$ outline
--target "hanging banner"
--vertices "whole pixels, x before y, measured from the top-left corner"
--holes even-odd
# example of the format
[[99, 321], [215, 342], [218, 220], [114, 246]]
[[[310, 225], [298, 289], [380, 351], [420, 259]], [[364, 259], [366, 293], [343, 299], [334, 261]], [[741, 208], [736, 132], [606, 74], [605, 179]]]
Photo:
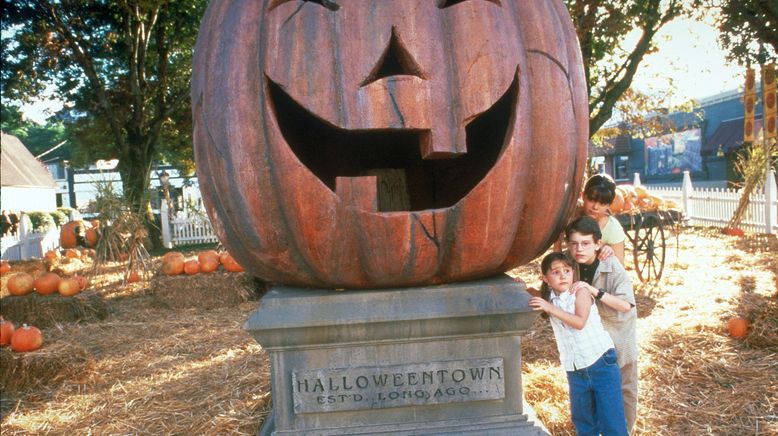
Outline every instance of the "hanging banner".
[[744, 143], [750, 143], [754, 141], [754, 112], [756, 101], [755, 78], [755, 71], [751, 68], [746, 69], [746, 77], [743, 101], [744, 107]]
[[767, 64], [762, 66], [761, 76], [762, 82], [762, 108], [764, 123], [764, 138], [767, 140], [772, 139], [776, 139], [778, 136], [776, 132], [778, 128], [776, 124], [778, 121], [778, 112], [776, 98], [776, 75], [775, 64]]

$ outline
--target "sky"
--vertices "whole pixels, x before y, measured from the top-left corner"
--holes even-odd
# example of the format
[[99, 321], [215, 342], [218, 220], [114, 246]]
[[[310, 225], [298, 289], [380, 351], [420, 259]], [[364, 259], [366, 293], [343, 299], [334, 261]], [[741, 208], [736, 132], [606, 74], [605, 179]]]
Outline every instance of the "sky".
[[[659, 48], [658, 52], [646, 56], [641, 64], [632, 85], [644, 93], [651, 94], [666, 89], [671, 82], [676, 89], [670, 104], [679, 104], [692, 99], [698, 99], [742, 87], [745, 68], [728, 64], [718, 43], [716, 30], [711, 23], [698, 22], [691, 19], [679, 18], [667, 24], [655, 37]], [[39, 101], [22, 106], [22, 111], [27, 118], [40, 123], [62, 107], [62, 101], [44, 99]], [[636, 33], [630, 36], [633, 45], [639, 35]]]
[[[671, 81], [676, 89], [672, 103], [679, 104], [685, 101], [707, 97], [726, 91], [742, 88], [745, 78], [745, 67], [740, 67], [725, 60], [725, 52], [720, 48], [716, 28], [710, 23], [698, 22], [691, 19], [679, 18], [665, 25], [656, 36], [659, 51], [646, 56], [640, 66], [633, 83], [634, 87], [649, 94], [658, 87], [667, 87]], [[636, 33], [633, 40], [638, 40]]]

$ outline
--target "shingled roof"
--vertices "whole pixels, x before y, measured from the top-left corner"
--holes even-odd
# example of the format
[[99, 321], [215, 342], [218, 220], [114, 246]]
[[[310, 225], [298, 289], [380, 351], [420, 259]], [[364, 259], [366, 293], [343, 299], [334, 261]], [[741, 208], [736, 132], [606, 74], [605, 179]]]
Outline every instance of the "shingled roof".
[[12, 135], [0, 133], [0, 178], [2, 187], [41, 187], [52, 188], [57, 186], [52, 176], [40, 161], [35, 158], [18, 138]]

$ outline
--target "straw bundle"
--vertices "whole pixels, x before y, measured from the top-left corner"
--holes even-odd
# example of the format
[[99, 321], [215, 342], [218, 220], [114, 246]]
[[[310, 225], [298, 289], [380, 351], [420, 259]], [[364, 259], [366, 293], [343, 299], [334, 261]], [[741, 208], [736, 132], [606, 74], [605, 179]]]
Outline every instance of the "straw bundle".
[[196, 308], [209, 309], [234, 306], [254, 298], [255, 293], [253, 280], [251, 276], [244, 274], [216, 272], [207, 274], [198, 274], [191, 276], [180, 275], [176, 276], [157, 276], [151, 280], [149, 291], [157, 301], [167, 307], [176, 309], [185, 308]]
[[767, 434], [778, 431], [774, 406], [778, 401], [778, 361], [773, 354], [735, 348], [740, 344], [722, 334], [722, 330], [712, 329], [703, 326], [697, 326], [689, 330], [674, 328], [654, 333], [651, 341], [644, 345], [642, 353], [648, 353], [652, 357], [649, 361], [641, 360], [640, 388], [642, 425], [655, 430], [671, 428], [674, 434], [693, 434], [701, 428], [707, 428], [709, 434], [755, 434], [754, 422], [763, 426], [756, 434]]
[[85, 292], [72, 297], [64, 297], [57, 294], [44, 296], [34, 293], [23, 296], [4, 296], [0, 305], [0, 314], [5, 318], [15, 323], [26, 323], [42, 328], [65, 322], [90, 322], [105, 319], [109, 313], [107, 305], [101, 296], [94, 292]]
[[762, 296], [758, 294], [744, 294], [739, 300], [738, 313], [746, 318], [749, 322], [748, 332], [745, 341], [749, 346], [757, 348], [773, 349], [778, 352], [778, 296], [770, 298]]
[[[264, 351], [241, 327], [248, 314], [255, 309], [257, 303], [247, 303], [234, 307], [206, 311], [193, 309], [176, 311], [154, 308], [149, 297], [139, 296], [111, 302], [117, 306], [116, 315], [101, 323], [68, 325], [45, 333], [54, 341], [61, 339], [84, 345], [95, 356], [93, 369], [85, 380], [63, 385], [43, 398], [24, 397], [18, 410], [5, 406], [2, 436], [41, 433], [60, 434], [173, 434], [190, 435], [209, 434], [254, 435], [271, 409], [271, 398], [268, 360]], [[5, 403], [17, 404], [3, 392]]]
[[89, 371], [93, 363], [92, 356], [82, 347], [71, 343], [60, 341], [48, 345], [45, 341], [42, 348], [33, 352], [19, 353], [11, 351], [7, 348], [0, 349], [0, 389], [5, 393], [14, 393], [34, 389], [50, 389], [66, 380], [79, 378]]

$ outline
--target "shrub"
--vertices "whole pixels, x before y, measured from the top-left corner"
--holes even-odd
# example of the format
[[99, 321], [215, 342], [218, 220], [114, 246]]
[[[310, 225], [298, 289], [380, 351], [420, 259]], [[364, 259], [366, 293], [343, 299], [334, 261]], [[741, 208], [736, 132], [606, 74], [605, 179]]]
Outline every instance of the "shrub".
[[31, 221], [32, 227], [32, 232], [37, 233], [43, 233], [56, 228], [54, 220], [50, 214], [46, 212], [28, 212], [27, 215]]
[[50, 213], [56, 227], [60, 227], [67, 222], [68, 222], [68, 215], [59, 210], [51, 212]]

